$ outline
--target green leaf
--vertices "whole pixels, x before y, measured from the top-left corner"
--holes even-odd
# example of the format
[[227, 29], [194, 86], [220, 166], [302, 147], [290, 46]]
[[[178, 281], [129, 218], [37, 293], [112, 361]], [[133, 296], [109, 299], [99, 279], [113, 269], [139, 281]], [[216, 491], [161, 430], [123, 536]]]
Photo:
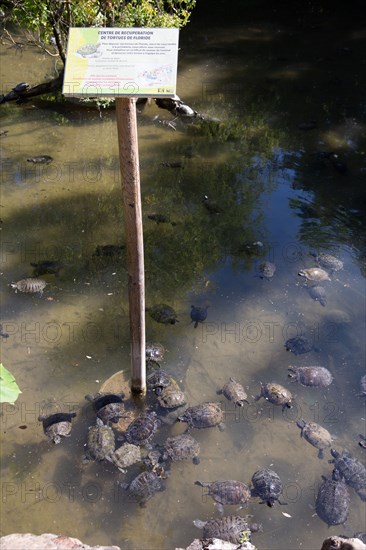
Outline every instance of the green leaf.
[[17, 399], [20, 393], [22, 393], [18, 386], [14, 377], [1, 363], [0, 365], [0, 403], [7, 402], [13, 404]]

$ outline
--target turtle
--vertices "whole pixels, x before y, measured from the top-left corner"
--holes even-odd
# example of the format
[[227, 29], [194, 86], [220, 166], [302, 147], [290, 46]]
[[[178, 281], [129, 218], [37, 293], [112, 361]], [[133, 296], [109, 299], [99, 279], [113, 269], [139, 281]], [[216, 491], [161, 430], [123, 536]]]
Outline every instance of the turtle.
[[319, 285], [315, 285], [317, 286], [312, 286], [308, 288], [308, 291], [311, 297], [314, 301], [318, 301], [323, 307], [325, 307], [327, 303], [326, 291], [325, 291], [324, 287], [323, 287]]
[[161, 361], [163, 360], [166, 352], [166, 350], [162, 344], [158, 343], [147, 342], [145, 347], [146, 361], [148, 366], [155, 364], [159, 366]]
[[366, 397], [366, 374], [362, 376], [360, 380], [360, 385], [361, 391], [360, 395]]
[[61, 262], [52, 260], [45, 260], [40, 262], [31, 262], [30, 265], [34, 268], [33, 273], [33, 277], [38, 277], [44, 274], [53, 274], [58, 276], [60, 271], [63, 267], [63, 265]]
[[265, 384], [261, 384], [261, 393], [255, 397], [255, 401], [259, 400], [260, 398], [264, 398], [270, 402], [275, 405], [281, 405], [283, 410], [287, 407], [287, 408], [291, 408], [291, 403], [293, 398], [291, 392], [287, 389], [281, 385], [273, 382]]
[[328, 273], [324, 270], [325, 269], [314, 267], [316, 268], [310, 268], [298, 271], [298, 275], [305, 277], [307, 280], [316, 281], [329, 281], [331, 280]]
[[30, 157], [26, 159], [27, 161], [35, 164], [48, 164], [52, 162], [54, 158], [48, 155], [40, 155], [38, 156]]
[[174, 114], [179, 115], [185, 117], [195, 117], [199, 114], [190, 107], [182, 102], [180, 102], [175, 108], [174, 110]]
[[172, 379], [170, 375], [166, 371], [159, 367], [159, 368], [155, 369], [147, 375], [146, 379], [147, 387], [149, 391], [160, 391], [170, 385]]
[[160, 472], [158, 473], [152, 470], [145, 470], [136, 476], [128, 485], [120, 483], [121, 487], [125, 488], [128, 492], [129, 499], [135, 502], [138, 502], [141, 507], [145, 506], [147, 501], [151, 499], [157, 492], [165, 490], [164, 484], [161, 478], [162, 476]]
[[140, 447], [126, 442], [108, 456], [106, 458], [110, 460], [122, 473], [126, 473], [126, 468], [142, 460]]
[[323, 481], [318, 490], [315, 506], [317, 515], [329, 526], [343, 524], [347, 519], [349, 511], [350, 497], [346, 486], [337, 470], [334, 469], [331, 480], [322, 475]]
[[239, 509], [247, 506], [251, 496], [251, 492], [246, 484], [240, 481], [232, 480], [223, 480], [225, 481], [206, 482], [196, 481], [195, 484], [204, 487], [208, 487], [208, 492], [202, 496], [211, 496], [215, 502], [215, 506], [222, 515], [224, 512], [224, 505], [239, 505]]
[[119, 419], [125, 416], [125, 409], [123, 401], [125, 395], [123, 392], [119, 394], [107, 393], [108, 394], [98, 393], [94, 395], [90, 394], [85, 396], [85, 399], [92, 402], [94, 408], [97, 414], [97, 417], [102, 420], [102, 422], [106, 424], [110, 421], [116, 423], [120, 420]]
[[36, 278], [25, 278], [15, 283], [11, 283], [11, 287], [15, 289], [15, 292], [19, 291], [26, 293], [39, 293], [41, 296], [43, 293], [43, 291], [47, 284], [44, 280]]
[[164, 324], [174, 324], [178, 322], [177, 315], [173, 308], [166, 304], [162, 303], [154, 305], [150, 308], [146, 308], [152, 318], [157, 322]]
[[212, 200], [206, 195], [204, 195], [203, 199], [203, 203], [210, 214], [219, 214], [224, 212], [224, 210], [216, 201]]
[[89, 427], [87, 437], [86, 451], [83, 462], [88, 462], [92, 460], [99, 461], [110, 458], [110, 457], [115, 450], [115, 435], [111, 427], [106, 425], [98, 418], [95, 425]]
[[301, 336], [297, 336], [287, 340], [285, 343], [286, 351], [290, 351], [296, 355], [304, 354], [309, 352], [313, 350], [313, 346], [309, 340], [305, 337]]
[[310, 254], [315, 257], [315, 260], [318, 265], [322, 268], [327, 269], [331, 271], [338, 271], [342, 269], [344, 264], [343, 263], [343, 262], [334, 256], [327, 253], [320, 252], [319, 254], [313, 253]]
[[277, 473], [270, 469], [264, 468], [255, 472], [252, 477], [252, 483], [253, 487], [251, 491], [251, 495], [260, 497], [262, 503], [266, 503], [271, 508], [276, 500], [282, 505], [287, 504], [279, 500], [282, 490], [282, 483], [280, 478]]
[[174, 462], [188, 459], [192, 459], [193, 464], [197, 465], [200, 461], [199, 457], [200, 451], [200, 445], [192, 435], [184, 433], [179, 435], [168, 437], [164, 443], [163, 450], [161, 457], [162, 461], [169, 460]]
[[353, 488], [361, 499], [362, 501], [366, 501], [366, 468], [362, 463], [345, 450], [341, 454], [335, 450], [337, 449], [331, 448], [331, 454], [333, 459], [328, 462], [334, 463], [335, 467], [347, 484]]
[[150, 442], [154, 435], [157, 430], [158, 426], [157, 416], [155, 412], [143, 412], [132, 421], [127, 428], [124, 435], [125, 435], [126, 440], [130, 443], [141, 446], [145, 446], [147, 448], [151, 448]]
[[318, 424], [314, 422], [307, 422], [303, 419], [299, 419], [296, 423], [301, 430], [301, 436], [313, 446], [318, 449], [318, 458], [323, 460], [324, 456], [324, 450], [330, 447], [332, 442], [332, 437], [330, 433], [324, 428]]
[[24, 92], [30, 89], [31, 87], [29, 83], [25, 82], [20, 82], [22, 83], [19, 83], [13, 88], [12, 89], [13, 92], [20, 93]]
[[197, 328], [199, 322], [202, 322], [201, 323], [206, 320], [207, 316], [207, 311], [209, 306], [203, 307], [202, 307], [191, 305], [191, 309], [190, 316], [193, 323], [194, 321], [194, 328]]
[[177, 225], [176, 224], [176, 223], [171, 221], [169, 217], [165, 215], [157, 213], [153, 214], [151, 214], [147, 216], [149, 220], [155, 221], [158, 225], [162, 223], [169, 223], [173, 226]]
[[165, 167], [172, 168], [184, 168], [183, 162], [178, 160], [176, 161], [164, 161], [160, 163], [160, 165]]
[[260, 524], [248, 524], [248, 517], [229, 515], [207, 521], [195, 520], [193, 522], [195, 526], [203, 530], [202, 538], [207, 539], [216, 538], [236, 544], [241, 544], [244, 540], [249, 543], [251, 540], [251, 533], [263, 530]]
[[324, 367], [320, 366], [311, 366], [297, 367], [291, 366], [287, 369], [291, 372], [288, 374], [289, 378], [293, 378], [299, 383], [304, 386], [321, 387], [323, 388], [328, 386], [333, 382], [333, 377], [329, 370]]
[[360, 438], [359, 442], [359, 446], [363, 448], [364, 449], [366, 449], [366, 437], [364, 435], [360, 434], [359, 433], [359, 438]]
[[125, 246], [123, 245], [118, 245], [109, 244], [105, 245], [98, 245], [96, 248], [94, 254], [93, 252], [93, 257], [111, 257], [120, 256], [125, 248]]
[[178, 416], [178, 421], [186, 422], [190, 428], [198, 428], [198, 429], [218, 426], [221, 431], [225, 428], [223, 421], [223, 412], [219, 403], [211, 402], [203, 402], [203, 403], [193, 406], [187, 408], [182, 415]]
[[247, 399], [247, 394], [243, 386], [232, 377], [230, 377], [228, 382], [223, 386], [223, 388], [217, 391], [217, 394], [223, 394], [227, 399], [233, 403], [238, 406], [243, 406], [244, 402], [249, 403]]
[[37, 420], [43, 423], [43, 428], [45, 435], [51, 439], [56, 445], [61, 442], [62, 438], [69, 437], [71, 432], [72, 426], [72, 420], [76, 415], [75, 411], [70, 413], [56, 413], [45, 416], [41, 414]]
[[186, 399], [184, 394], [181, 390], [177, 382], [171, 377], [168, 385], [163, 388], [157, 388], [155, 391], [160, 406], [166, 409], [173, 409], [182, 406], [186, 403]]
[[264, 278], [268, 280], [270, 280], [273, 276], [276, 270], [276, 266], [274, 263], [267, 261], [263, 262], [259, 265], [259, 277], [263, 279]]

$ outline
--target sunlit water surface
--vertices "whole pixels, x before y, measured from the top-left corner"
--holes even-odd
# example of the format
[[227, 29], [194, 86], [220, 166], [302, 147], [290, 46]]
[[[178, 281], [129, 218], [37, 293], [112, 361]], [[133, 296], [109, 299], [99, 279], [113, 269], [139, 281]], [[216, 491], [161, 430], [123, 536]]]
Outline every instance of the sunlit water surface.
[[[319, 461], [316, 450], [301, 438], [295, 421], [301, 417], [321, 423], [335, 436], [334, 446], [364, 461], [366, 452], [358, 446], [359, 434], [365, 434], [365, 401], [358, 396], [365, 363], [365, 250], [364, 246], [365, 106], [360, 99], [363, 34], [356, 29], [334, 25], [331, 42], [319, 37], [331, 31], [324, 21], [310, 32], [304, 22], [295, 29], [268, 18], [225, 25], [219, 10], [208, 26], [199, 11], [181, 37], [178, 93], [191, 107], [236, 129], [235, 139], [226, 139], [223, 132], [215, 138], [178, 120], [176, 130], [160, 122], [174, 117], [150, 104], [138, 116], [146, 265], [146, 305], [164, 302], [174, 306], [180, 322], [175, 325], [159, 325], [147, 314], [146, 339], [163, 343], [168, 350], [163, 366], [182, 384], [189, 404], [221, 400], [227, 429], [194, 430], [201, 445], [201, 464], [174, 462], [164, 490], [140, 509], [116, 483], [139, 473], [137, 465], [124, 477], [109, 463], [82, 465], [87, 429], [94, 415], [83, 396], [96, 392], [107, 378], [123, 368], [127, 373], [130, 365], [126, 257], [98, 260], [92, 257], [97, 245], [124, 243], [124, 235], [115, 112], [53, 105], [37, 99], [21, 106], [7, 104], [1, 107], [2, 128], [9, 132], [1, 137], [2, 179], [2, 292], [4, 329], [11, 335], [2, 341], [2, 362], [15, 376], [22, 392], [15, 406], [2, 405], [2, 532], [66, 533], [90, 544], [116, 544], [125, 549], [169, 549], [186, 546], [200, 534], [192, 520], [219, 516], [212, 502], [194, 482], [236, 478], [249, 484], [254, 471], [269, 466], [282, 477], [284, 506], [266, 507], [253, 498], [247, 510], [264, 529], [253, 538], [260, 549], [318, 549], [326, 535], [365, 531], [365, 506], [352, 489], [348, 526], [327, 527], [315, 514], [314, 503], [322, 475], [330, 476], [329, 453]], [[2, 81], [10, 87], [23, 80], [37, 82], [53, 74], [53, 61], [28, 47], [22, 55], [2, 44]], [[315, 265], [313, 251], [327, 251], [342, 260], [345, 267], [323, 284], [328, 297], [326, 307], [312, 300], [298, 270]], [[12, 292], [9, 284], [32, 274], [31, 262], [59, 258], [65, 266], [59, 277], [45, 275], [48, 285], [42, 297]], [[71, 437], [56, 446], [46, 440], [37, 418], [40, 413], [74, 409], [77, 413]], [[326, 365], [335, 378], [327, 389], [302, 387], [287, 377], [289, 365]], [[260, 382], [276, 381], [294, 392], [294, 408], [285, 410], [253, 399], [260, 391]], [[250, 403], [239, 410], [215, 393], [232, 376], [247, 388]], [[303, 333], [314, 343], [314, 351], [297, 357], [284, 349], [285, 339]], [[318, 162], [316, 151], [335, 151], [349, 169], [342, 175], [328, 162]], [[189, 319], [191, 305], [209, 305], [207, 321], [194, 329]], [[258, 266], [264, 259], [277, 264], [272, 280], [258, 278]], [[153, 442], [184, 431], [184, 424], [161, 427]], [[50, 154], [55, 160], [48, 166], [33, 166], [25, 159], [39, 154]], [[202, 202], [204, 194], [218, 201], [223, 212], [209, 215]], [[158, 212], [169, 215], [174, 224], [156, 224], [146, 216]], [[264, 244], [252, 255], [245, 246], [257, 240]], [[314, 130], [302, 131], [298, 125], [316, 120]], [[160, 163], [181, 160], [182, 168], [169, 168]], [[236, 513], [235, 507], [226, 507], [225, 513]]]

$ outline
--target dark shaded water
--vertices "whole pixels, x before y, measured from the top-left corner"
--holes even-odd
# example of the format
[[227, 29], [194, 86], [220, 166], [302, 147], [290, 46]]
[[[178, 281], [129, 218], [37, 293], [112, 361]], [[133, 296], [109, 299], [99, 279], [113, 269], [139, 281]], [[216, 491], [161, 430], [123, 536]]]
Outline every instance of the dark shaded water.
[[[336, 437], [334, 444], [364, 461], [365, 453], [358, 445], [358, 433], [365, 433], [365, 402], [358, 396], [365, 363], [365, 97], [365, 29], [360, 22], [331, 8], [305, 7], [291, 22], [287, 13], [236, 6], [230, 14], [224, 2], [211, 3], [208, 15], [200, 5], [189, 27], [181, 33], [178, 94], [196, 110], [223, 122], [185, 124], [178, 119], [176, 130], [153, 119], [172, 120], [169, 114], [150, 104], [138, 118], [144, 224], [147, 306], [165, 301], [176, 309], [180, 323], [164, 327], [147, 316], [147, 340], [160, 341], [169, 349], [164, 366], [181, 382], [190, 404], [218, 399], [216, 392], [232, 375], [247, 387], [251, 404], [239, 410], [222, 400], [227, 428], [223, 433], [216, 429], [196, 431], [202, 449], [200, 465], [175, 463], [163, 493], [159, 493], [141, 510], [115, 484], [122, 477], [110, 463], [82, 466], [81, 460], [92, 413], [83, 396], [96, 391], [113, 372], [130, 368], [126, 257], [99, 261], [92, 257], [97, 245], [123, 243], [124, 239], [114, 112], [65, 107], [36, 100], [23, 106], [3, 105], [0, 114], [7, 135], [1, 137], [2, 179], [2, 282], [3, 324], [10, 337], [2, 342], [2, 362], [15, 375], [22, 392], [15, 406], [2, 405], [2, 532], [62, 532], [96, 544], [117, 544], [122, 548], [155, 549], [183, 547], [200, 534], [191, 521], [218, 515], [211, 502], [193, 482], [197, 480], [238, 479], [248, 483], [256, 469], [270, 466], [282, 477], [286, 507], [266, 508], [253, 499], [247, 511], [264, 527], [254, 540], [259, 549], [317, 549], [328, 535], [365, 530], [365, 505], [350, 488], [351, 504], [348, 525], [329, 528], [314, 514], [315, 497], [322, 475], [330, 475], [329, 452], [321, 462], [315, 449], [300, 438], [295, 422], [300, 417], [321, 423]], [[37, 82], [54, 69], [51, 61], [27, 47], [22, 55], [1, 46], [1, 72], [8, 89], [22, 80]], [[316, 265], [310, 251], [335, 254], [345, 265], [323, 284], [328, 299], [325, 308], [311, 298], [298, 270]], [[66, 265], [58, 278], [46, 274], [48, 285], [43, 297], [13, 293], [8, 284], [31, 274], [30, 262], [56, 258]], [[71, 438], [54, 447], [45, 440], [37, 418], [40, 412], [72, 409], [78, 412]], [[301, 387], [287, 378], [288, 365], [324, 364], [332, 373], [335, 381], [326, 389]], [[252, 402], [262, 382], [275, 381], [291, 389], [295, 397], [295, 407], [285, 412], [262, 401]], [[285, 339], [301, 333], [314, 342], [315, 350], [297, 357], [284, 349]], [[209, 305], [207, 321], [195, 330], [189, 316], [191, 305]], [[271, 281], [257, 277], [262, 260], [274, 262], [277, 268]], [[48, 166], [31, 166], [25, 159], [38, 154], [50, 154], [55, 160]], [[218, 203], [222, 212], [210, 215], [202, 201], [204, 194]], [[185, 426], [176, 424], [159, 432], [155, 441], [163, 441], [168, 433], [181, 433]], [[156, 212], [169, 215], [173, 224], [156, 224], [147, 216]], [[162, 166], [166, 162], [181, 161], [181, 169]], [[259, 240], [264, 245], [253, 251], [247, 246]], [[335, 152], [330, 160], [317, 152]]]

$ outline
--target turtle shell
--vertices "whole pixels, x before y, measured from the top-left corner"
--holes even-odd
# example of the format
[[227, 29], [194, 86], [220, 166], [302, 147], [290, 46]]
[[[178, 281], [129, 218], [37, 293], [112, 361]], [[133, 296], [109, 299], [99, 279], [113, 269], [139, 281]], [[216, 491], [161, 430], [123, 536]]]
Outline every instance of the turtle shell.
[[173, 308], [171, 306], [161, 303], [163, 304], [158, 304], [147, 309], [153, 319], [157, 322], [164, 324], [174, 324], [178, 322], [177, 315]]
[[87, 460], [93, 460], [100, 461], [104, 459], [115, 450], [115, 436], [113, 430], [109, 426], [105, 425], [98, 419], [96, 425], [89, 427], [87, 438], [87, 447], [85, 456]]
[[144, 506], [147, 501], [153, 497], [156, 492], [163, 491], [165, 487], [160, 477], [153, 471], [146, 470], [142, 472], [133, 479], [127, 488], [130, 499], [137, 501], [141, 505], [139, 506]]
[[200, 444], [189, 434], [186, 433], [170, 437], [165, 441], [164, 446], [163, 460], [169, 459], [173, 461], [177, 461], [189, 459], [193, 459], [192, 460], [194, 464], [199, 464]]
[[301, 436], [312, 445], [319, 450], [318, 456], [321, 460], [323, 457], [323, 451], [331, 446], [332, 438], [330, 433], [324, 428], [318, 424], [314, 422], [306, 422], [302, 419], [299, 419], [296, 424], [301, 430]]
[[315, 259], [318, 265], [325, 269], [328, 269], [332, 271], [338, 271], [342, 269], [343, 267], [343, 262], [334, 256], [330, 254], [321, 252], [317, 255], [315, 255]]
[[141, 414], [130, 423], [125, 433], [126, 440], [130, 443], [137, 445], [146, 446], [150, 447], [150, 441], [154, 435], [157, 429], [158, 425], [157, 420], [157, 416], [155, 412], [146, 412]]
[[248, 403], [247, 397], [247, 393], [245, 391], [243, 386], [238, 382], [234, 378], [230, 377], [229, 381], [224, 385], [222, 389], [217, 392], [218, 394], [222, 394], [230, 401], [239, 406], [243, 406], [244, 402]]
[[125, 443], [117, 449], [107, 458], [124, 473], [126, 468], [142, 460], [140, 447], [129, 443]]
[[205, 428], [217, 426], [223, 428], [223, 412], [219, 403], [209, 402], [205, 402], [198, 405], [187, 408], [183, 414], [178, 417], [178, 420], [187, 423], [190, 428]]
[[330, 385], [333, 381], [333, 377], [329, 370], [324, 367], [317, 366], [297, 367], [291, 366], [287, 368], [290, 372], [288, 377], [293, 378], [299, 383], [304, 386], [321, 387], [326, 387]]
[[245, 517], [229, 515], [204, 522], [197, 520], [193, 522], [196, 527], [203, 528], [203, 534], [201, 538], [206, 539], [216, 538], [236, 544], [240, 544], [245, 536], [246, 542], [250, 542], [250, 538], [251, 532], [261, 530], [261, 526], [256, 524], [249, 525]]
[[147, 375], [146, 380], [147, 386], [150, 391], [162, 390], [162, 389], [168, 387], [171, 382], [172, 378], [166, 371], [160, 368], [157, 368]]
[[283, 409], [285, 407], [291, 408], [292, 395], [291, 392], [281, 385], [273, 382], [261, 385], [261, 392], [255, 399], [257, 402], [260, 398], [264, 398], [273, 404], [278, 405], [282, 405]]
[[239, 505], [242, 507], [247, 505], [251, 496], [251, 492], [246, 484], [242, 482], [234, 480], [225, 480], [223, 481], [216, 481], [211, 483], [207, 482], [196, 481], [195, 484], [204, 487], [208, 487], [208, 492], [203, 496], [211, 496], [215, 502], [218, 509], [223, 514], [223, 505]]
[[287, 340], [285, 343], [286, 351], [290, 351], [296, 355], [304, 354], [309, 352], [313, 349], [313, 345], [311, 343], [308, 339], [302, 336], [297, 336]]
[[36, 278], [25, 278], [15, 283], [11, 283], [12, 288], [14, 288], [16, 292], [18, 291], [26, 293], [38, 293], [42, 294], [44, 289], [47, 284], [44, 280]]
[[39, 416], [37, 420], [42, 421], [44, 433], [48, 437], [56, 444], [60, 443], [62, 438], [70, 436], [72, 426], [71, 421], [77, 414], [73, 412], [71, 413], [56, 413], [46, 416]]
[[253, 488], [252, 492], [253, 496], [259, 496], [263, 502], [267, 503], [268, 506], [273, 506], [274, 502], [279, 500], [282, 490], [282, 483], [280, 478], [277, 473], [272, 470], [266, 468], [257, 471], [253, 474], [252, 479]]
[[86, 395], [85, 398], [93, 403], [93, 406], [97, 414], [97, 417], [101, 419], [105, 423], [112, 422], [117, 423], [120, 418], [124, 417], [125, 413], [125, 409], [123, 401], [124, 394], [111, 394], [113, 393], [105, 394], [99, 393], [95, 395]]
[[263, 262], [259, 265], [259, 276], [268, 280], [272, 278], [276, 270], [276, 266], [274, 263], [267, 261]]
[[327, 299], [325, 289], [321, 286], [318, 285], [316, 286], [309, 287], [308, 291], [311, 297], [314, 301], [318, 301], [323, 307], [325, 307], [327, 303]]
[[194, 328], [197, 328], [199, 322], [202, 322], [206, 320], [207, 316], [207, 311], [209, 306], [204, 307], [200, 307], [192, 305], [190, 314], [192, 322], [194, 322]]
[[304, 277], [308, 280], [315, 281], [329, 281], [331, 280], [328, 273], [323, 269], [321, 268], [307, 268], [309, 269], [300, 270], [298, 274]]
[[360, 461], [353, 457], [346, 450], [339, 454], [335, 449], [331, 449], [331, 454], [333, 458], [330, 462], [334, 463], [336, 469], [348, 485], [355, 489], [361, 500], [366, 501], [366, 468]]
[[324, 481], [319, 488], [317, 495], [315, 507], [318, 516], [329, 526], [343, 524], [347, 519], [349, 511], [350, 497], [345, 483], [339, 479], [339, 476], [336, 472], [331, 479], [323, 477]]
[[166, 350], [162, 344], [148, 342], [150, 343], [146, 343], [145, 351], [146, 355], [146, 359], [148, 363], [155, 363], [159, 364], [159, 362], [163, 360], [166, 352]]
[[157, 393], [158, 397], [157, 398], [159, 403], [161, 407], [168, 409], [173, 409], [180, 406], [186, 404], [186, 399], [184, 394], [175, 380], [172, 377], [169, 384], [158, 392]]

